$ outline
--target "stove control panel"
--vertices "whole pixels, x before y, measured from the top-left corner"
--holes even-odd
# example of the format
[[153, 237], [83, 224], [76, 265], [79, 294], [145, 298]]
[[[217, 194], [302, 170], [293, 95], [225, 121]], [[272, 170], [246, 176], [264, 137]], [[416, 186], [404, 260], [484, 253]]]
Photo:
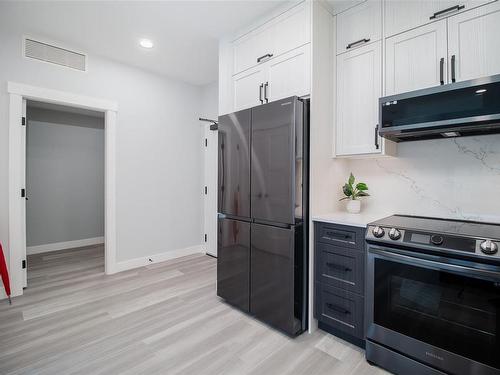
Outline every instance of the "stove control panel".
[[436, 249], [442, 249], [445, 251], [452, 251], [465, 252], [475, 256], [486, 257], [492, 257], [500, 259], [500, 241], [487, 239], [480, 239], [457, 235], [434, 233], [423, 232], [406, 229], [406, 230], [398, 228], [369, 225], [367, 232], [366, 239], [370, 241], [375, 241], [390, 244], [398, 243], [413, 247], [422, 247]]

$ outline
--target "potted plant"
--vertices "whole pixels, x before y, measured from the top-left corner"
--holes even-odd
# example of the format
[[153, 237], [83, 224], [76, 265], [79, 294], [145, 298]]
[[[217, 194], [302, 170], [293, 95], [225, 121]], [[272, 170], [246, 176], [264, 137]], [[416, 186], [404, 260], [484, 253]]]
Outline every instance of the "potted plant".
[[370, 196], [367, 192], [368, 188], [366, 183], [361, 182], [355, 183], [355, 178], [351, 172], [349, 178], [347, 182], [343, 187], [343, 192], [345, 196], [339, 200], [348, 200], [347, 205], [347, 211], [350, 213], [359, 213], [361, 208], [361, 201], [358, 199], [361, 197]]

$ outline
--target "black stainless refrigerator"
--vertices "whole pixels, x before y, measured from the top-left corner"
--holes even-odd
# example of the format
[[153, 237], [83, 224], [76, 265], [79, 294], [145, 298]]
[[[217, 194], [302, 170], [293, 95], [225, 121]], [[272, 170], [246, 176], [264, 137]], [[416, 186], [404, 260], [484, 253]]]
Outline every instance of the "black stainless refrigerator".
[[219, 117], [218, 176], [218, 227], [217, 294], [231, 304], [293, 337], [301, 333], [307, 328], [308, 207], [309, 129], [309, 101], [292, 97]]

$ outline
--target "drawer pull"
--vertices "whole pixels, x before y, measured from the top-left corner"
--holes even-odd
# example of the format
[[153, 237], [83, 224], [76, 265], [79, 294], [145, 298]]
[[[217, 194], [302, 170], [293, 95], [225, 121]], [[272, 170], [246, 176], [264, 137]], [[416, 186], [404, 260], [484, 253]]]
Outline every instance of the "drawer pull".
[[331, 268], [346, 272], [351, 272], [352, 270], [351, 268], [337, 264], [331, 262], [327, 262], [326, 265]]
[[326, 306], [331, 310], [341, 313], [345, 315], [349, 315], [350, 313], [350, 311], [345, 309], [345, 308], [335, 305], [331, 303], [327, 303]]
[[348, 240], [352, 238], [353, 237], [349, 234], [344, 233], [340, 232], [332, 231], [327, 231], [326, 234], [328, 237], [329, 238], [343, 240]]
[[461, 10], [465, 8], [465, 5], [456, 5], [449, 8], [439, 11], [435, 13], [431, 16], [428, 18], [431, 20], [436, 19], [436, 18], [445, 14], [452, 11], [457, 11]]
[[370, 41], [372, 39], [368, 38], [364, 38], [357, 41], [350, 43], [346, 46], [346, 49], [349, 49], [357, 45], [357, 44], [366, 43]]
[[273, 57], [273, 54], [268, 53], [258, 58], [257, 59], [257, 63], [260, 63], [262, 60]]

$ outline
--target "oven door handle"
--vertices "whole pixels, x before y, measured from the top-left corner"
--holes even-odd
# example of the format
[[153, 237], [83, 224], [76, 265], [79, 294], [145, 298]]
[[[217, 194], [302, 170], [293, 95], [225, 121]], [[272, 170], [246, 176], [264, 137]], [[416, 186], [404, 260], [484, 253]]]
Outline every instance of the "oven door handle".
[[495, 281], [500, 281], [500, 269], [496, 271], [493, 271], [471, 267], [442, 262], [404, 255], [384, 250], [370, 246], [369, 251], [371, 253], [376, 254], [388, 259], [416, 265], [424, 266], [440, 270], [451, 271], [457, 273], [464, 274], [481, 278], [486, 278]]

